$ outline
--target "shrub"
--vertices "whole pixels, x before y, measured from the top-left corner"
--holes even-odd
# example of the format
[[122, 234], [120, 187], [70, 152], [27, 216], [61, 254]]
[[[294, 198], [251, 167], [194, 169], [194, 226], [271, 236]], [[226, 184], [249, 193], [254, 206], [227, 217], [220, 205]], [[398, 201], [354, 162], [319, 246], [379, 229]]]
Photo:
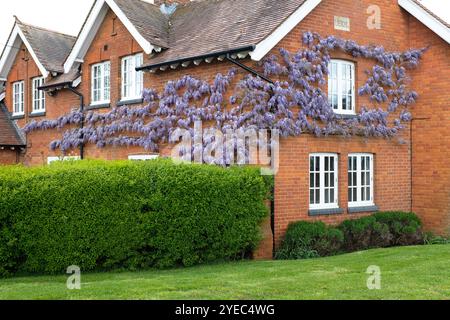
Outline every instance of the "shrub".
[[[301, 259], [332, 255], [340, 252], [338, 251], [352, 252], [374, 248], [423, 244], [425, 241], [425, 237], [421, 229], [421, 221], [414, 213], [394, 212], [381, 212], [374, 215], [357, 219], [344, 221], [336, 228], [328, 226], [321, 222], [314, 223], [302, 221], [289, 225], [285, 238], [275, 256], [279, 259]], [[442, 241], [440, 239], [435, 239], [436, 244]]]
[[322, 222], [312, 222], [301, 221], [289, 225], [286, 233], [285, 238], [276, 254], [276, 259], [301, 259], [332, 255], [336, 254], [339, 252], [343, 242], [343, 233], [339, 230], [335, 228], [327, 226]]
[[389, 245], [391, 241], [392, 235], [390, 234], [388, 226], [377, 221], [374, 215], [353, 220], [346, 220], [338, 227], [344, 233], [344, 242], [343, 249], [348, 252], [370, 249], [371, 248], [384, 247]]
[[376, 221], [387, 226], [391, 235], [391, 240], [388, 246], [393, 246], [416, 245], [424, 243], [424, 234], [422, 230], [422, 225], [421, 221], [416, 214], [412, 213], [400, 212], [381, 212], [375, 214], [374, 217]]
[[221, 259], [239, 259], [255, 248], [260, 239], [259, 225], [267, 214], [264, 200], [267, 195], [267, 188], [257, 168], [237, 168], [224, 169], [213, 166], [195, 165], [175, 165], [169, 159], [147, 162], [124, 162], [85, 161], [61, 163], [39, 168], [7, 167], [0, 169], [0, 271], [3, 275], [20, 271], [35, 273], [52, 273], [64, 271], [69, 265], [78, 265], [83, 271], [121, 267], [128, 268], [187, 266]]

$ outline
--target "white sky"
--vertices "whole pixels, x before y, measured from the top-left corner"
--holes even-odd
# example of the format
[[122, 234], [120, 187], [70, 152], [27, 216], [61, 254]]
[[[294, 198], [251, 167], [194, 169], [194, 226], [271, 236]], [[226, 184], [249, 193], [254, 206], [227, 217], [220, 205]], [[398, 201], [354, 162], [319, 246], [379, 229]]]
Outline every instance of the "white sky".
[[94, 1], [95, 0], [1, 0], [0, 17], [0, 52], [2, 50], [14, 23], [13, 15], [16, 15], [23, 22], [54, 30], [73, 35], [77, 35]]
[[[1, 52], [10, 32], [14, 22], [13, 15], [17, 15], [19, 19], [26, 23], [32, 24], [73, 35], [77, 35], [86, 16], [94, 0], [3, 0], [1, 5], [0, 14], [0, 52]], [[424, 4], [445, 20], [450, 23], [450, 0], [421, 0]]]

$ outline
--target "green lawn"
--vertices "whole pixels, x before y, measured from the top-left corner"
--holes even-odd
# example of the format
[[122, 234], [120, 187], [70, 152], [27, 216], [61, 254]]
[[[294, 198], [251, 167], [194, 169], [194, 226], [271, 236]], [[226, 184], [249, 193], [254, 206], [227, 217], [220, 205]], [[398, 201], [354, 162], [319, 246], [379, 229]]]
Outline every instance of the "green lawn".
[[[326, 258], [298, 261], [289, 261], [239, 262], [163, 271], [154, 270], [138, 272], [82, 274], [82, 289], [74, 291], [66, 289], [66, 276], [47, 276], [16, 278], [0, 280], [0, 299], [450, 299], [450, 245], [435, 245], [433, 246], [409, 247], [373, 250]], [[381, 267], [382, 277], [381, 290], [368, 290], [366, 286], [367, 275], [366, 270], [371, 264]]]

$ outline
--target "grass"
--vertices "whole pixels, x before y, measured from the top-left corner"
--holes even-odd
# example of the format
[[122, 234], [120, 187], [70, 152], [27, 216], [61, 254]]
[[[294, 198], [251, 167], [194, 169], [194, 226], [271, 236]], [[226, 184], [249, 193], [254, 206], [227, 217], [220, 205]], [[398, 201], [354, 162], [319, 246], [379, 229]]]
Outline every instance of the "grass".
[[[41, 276], [5, 279], [0, 280], [0, 299], [200, 299], [381, 299], [450, 299], [450, 245], [435, 245], [429, 246], [378, 249], [332, 257], [298, 261], [253, 261], [201, 266], [186, 269], [156, 270], [137, 272], [118, 272], [82, 274], [82, 290], [71, 291], [66, 288], [67, 276]], [[381, 290], [368, 290], [366, 284], [368, 276], [365, 270], [372, 265], [380, 266], [382, 275]]]

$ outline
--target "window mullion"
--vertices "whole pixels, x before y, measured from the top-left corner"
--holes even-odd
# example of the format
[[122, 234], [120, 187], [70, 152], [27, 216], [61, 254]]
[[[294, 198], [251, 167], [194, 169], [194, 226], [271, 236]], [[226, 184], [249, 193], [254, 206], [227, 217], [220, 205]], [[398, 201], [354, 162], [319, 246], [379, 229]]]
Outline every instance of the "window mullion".
[[359, 154], [357, 157], [356, 155], [357, 163], [356, 167], [357, 177], [357, 201], [359, 204], [362, 200], [362, 184], [361, 173], [362, 175], [361, 160], [362, 158]]
[[320, 197], [319, 201], [320, 205], [325, 205], [325, 158], [322, 154], [319, 158], [320, 160], [320, 187]]

